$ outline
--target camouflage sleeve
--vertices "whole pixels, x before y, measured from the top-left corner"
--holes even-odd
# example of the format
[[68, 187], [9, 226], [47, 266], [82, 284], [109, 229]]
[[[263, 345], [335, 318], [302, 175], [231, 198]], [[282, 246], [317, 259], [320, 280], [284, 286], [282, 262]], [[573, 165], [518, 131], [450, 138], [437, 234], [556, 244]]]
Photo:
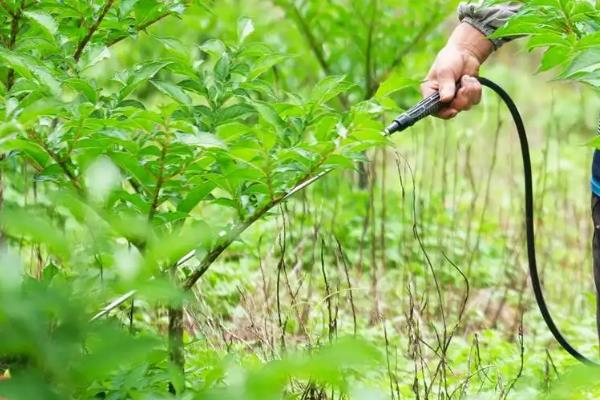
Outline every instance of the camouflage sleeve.
[[[487, 36], [490, 35], [505, 24], [509, 18], [518, 12], [522, 4], [511, 2], [504, 4], [489, 6], [484, 6], [481, 1], [479, 4], [470, 4], [462, 3], [459, 5], [458, 14], [460, 21], [468, 23]], [[491, 39], [496, 49], [512, 39], [503, 37], [502, 39]]]

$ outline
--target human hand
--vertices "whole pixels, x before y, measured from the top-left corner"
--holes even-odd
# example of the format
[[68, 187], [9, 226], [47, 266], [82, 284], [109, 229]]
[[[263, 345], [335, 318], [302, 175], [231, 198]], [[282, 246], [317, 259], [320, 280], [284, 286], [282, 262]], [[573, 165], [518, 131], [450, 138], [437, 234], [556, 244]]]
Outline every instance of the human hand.
[[[421, 87], [422, 96], [426, 97], [439, 90], [441, 101], [449, 104], [436, 115], [441, 118], [448, 119], [455, 117], [459, 112], [468, 110], [474, 105], [479, 104], [482, 93], [482, 87], [476, 77], [482, 64], [493, 49], [491, 42], [479, 31], [467, 24], [461, 24], [455, 31], [446, 46], [441, 50], [431, 68], [425, 81]], [[456, 91], [457, 82], [460, 82], [460, 89]]]

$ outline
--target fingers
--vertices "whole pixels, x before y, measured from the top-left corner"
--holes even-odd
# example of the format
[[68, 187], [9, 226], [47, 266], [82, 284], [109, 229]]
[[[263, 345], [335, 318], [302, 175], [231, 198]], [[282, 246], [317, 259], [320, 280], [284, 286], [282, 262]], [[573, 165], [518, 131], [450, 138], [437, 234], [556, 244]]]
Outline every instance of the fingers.
[[456, 90], [456, 78], [454, 72], [450, 69], [440, 69], [437, 74], [440, 96], [441, 101], [445, 103], [449, 103], [455, 98]]
[[476, 78], [469, 76], [463, 76], [461, 80], [461, 87], [448, 107], [459, 112], [469, 110], [474, 105], [479, 104], [481, 100], [482, 90], [481, 84], [479, 82]]
[[423, 98], [427, 98], [428, 97], [438, 90], [439, 87], [437, 81], [431, 80], [427, 80], [421, 84], [421, 93]]
[[450, 107], [447, 107], [438, 112], [437, 117], [441, 118], [442, 119], [451, 119], [455, 117], [459, 112], [459, 111], [455, 109]]
[[[428, 97], [434, 93], [439, 91], [441, 101], [445, 103], [450, 103], [454, 97], [456, 86], [452, 71], [449, 73], [437, 72], [437, 79], [430, 79], [424, 82], [421, 86], [421, 91], [423, 98]], [[454, 117], [458, 114], [458, 110], [450, 107], [446, 107], [436, 114], [437, 117], [444, 119], [450, 119]], [[443, 92], [445, 96], [441, 96]]]
[[480, 103], [482, 94], [482, 87], [480, 83], [476, 78], [466, 75], [461, 78], [460, 89], [455, 94], [456, 84], [452, 74], [442, 72], [438, 72], [438, 79], [434, 80], [428, 80], [421, 85], [421, 92], [423, 97], [427, 97], [436, 91], [440, 91], [440, 98], [442, 102], [449, 103], [448, 106], [441, 110], [436, 116], [443, 119], [449, 119], [453, 118], [460, 112], [470, 110], [472, 106]]

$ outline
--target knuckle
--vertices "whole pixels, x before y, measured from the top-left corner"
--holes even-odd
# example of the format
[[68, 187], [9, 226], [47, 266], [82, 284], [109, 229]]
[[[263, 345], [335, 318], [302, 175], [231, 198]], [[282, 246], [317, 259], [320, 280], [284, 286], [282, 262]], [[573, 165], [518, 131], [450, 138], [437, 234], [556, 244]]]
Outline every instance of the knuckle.
[[438, 76], [445, 77], [452, 77], [454, 74], [451, 68], [447, 66], [441, 66], [443, 67], [439, 67], [437, 71]]
[[461, 99], [457, 99], [457, 101], [453, 104], [453, 108], [460, 111], [463, 110], [465, 110], [469, 103], [468, 99], [462, 98]]

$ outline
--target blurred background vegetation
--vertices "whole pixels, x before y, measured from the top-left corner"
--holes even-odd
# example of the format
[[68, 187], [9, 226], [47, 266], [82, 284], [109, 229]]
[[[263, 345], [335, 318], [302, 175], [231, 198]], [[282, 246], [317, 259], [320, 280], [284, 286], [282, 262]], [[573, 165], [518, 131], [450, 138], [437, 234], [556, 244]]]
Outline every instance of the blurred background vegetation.
[[[364, 0], [348, 1], [228, 0], [201, 2], [117, 1], [76, 63], [60, 64], [75, 52], [108, 3], [65, 1], [74, 12], [89, 13], [75, 29], [63, 10], [45, 2], [32, 2], [28, 23], [22, 22], [22, 38], [10, 45], [11, 25], [22, 2], [7, 0], [2, 16], [3, 43], [1, 164], [4, 205], [0, 287], [0, 372], [11, 378], [0, 381], [0, 394], [9, 399], [94, 398], [117, 399], [231, 399], [578, 398], [595, 390], [586, 378], [597, 373], [574, 368], [576, 363], [560, 350], [538, 314], [529, 285], [524, 244], [522, 175], [517, 136], [498, 98], [486, 92], [482, 106], [449, 122], [430, 119], [385, 143], [376, 137], [386, 121], [419, 99], [418, 85], [456, 22], [456, 1]], [[526, 121], [533, 156], [538, 254], [546, 294], [562, 331], [587, 355], [597, 355], [592, 272], [589, 174], [594, 133], [600, 105], [595, 89], [537, 72], [541, 53], [517, 40], [501, 48], [481, 71], [483, 75], [501, 84], [516, 100]], [[188, 155], [203, 160], [215, 140], [240, 149], [236, 130], [252, 129], [259, 143], [277, 135], [267, 170], [281, 172], [281, 188], [269, 189], [270, 202], [245, 186], [228, 197], [220, 184], [184, 217], [173, 213], [183, 189], [149, 184], [165, 202], [150, 211], [149, 226], [139, 225], [129, 204], [151, 203], [135, 185], [140, 170], [156, 171], [143, 145], [160, 139], [141, 121], [157, 121], [158, 131], [195, 125], [194, 140], [181, 143], [205, 149]], [[70, 136], [76, 112], [42, 111], [30, 97], [43, 74], [16, 61], [25, 54], [44, 63], [63, 89], [37, 96], [80, 106], [92, 103], [96, 120], [108, 119], [122, 107], [121, 121], [137, 121], [131, 132], [116, 123], [90, 126], [89, 143], [74, 148], [95, 148], [62, 165], [80, 136]], [[325, 161], [338, 169], [286, 201], [272, 202], [305, 176], [281, 160], [295, 158], [284, 150], [303, 150], [312, 175], [324, 167], [313, 158], [326, 143], [344, 142], [346, 135], [354, 138], [346, 152]], [[172, 185], [203, 185], [222, 176], [250, 179], [242, 164], [212, 166], [202, 161], [197, 169]], [[106, 142], [92, 143], [98, 130], [120, 142], [125, 149], [135, 141], [140, 149], [128, 164], [109, 152], [107, 164], [93, 164]], [[29, 130], [45, 131], [40, 146], [54, 158], [42, 171], [35, 168], [36, 153], [14, 141]], [[250, 73], [244, 61], [226, 66], [246, 78], [240, 85], [224, 71], [224, 52], [234, 59], [252, 60]], [[211, 120], [180, 115], [191, 109], [187, 102], [212, 106]], [[309, 115], [318, 114], [337, 135], [322, 140]], [[165, 61], [173, 65], [159, 67], [129, 90], [135, 78], [149, 71], [135, 67]], [[213, 79], [228, 98], [216, 106], [211, 91]], [[225, 238], [250, 219], [248, 230], [221, 246]], [[120, 192], [102, 204], [93, 196], [104, 191]], [[34, 48], [50, 40], [44, 34], [58, 39], [50, 52]], [[111, 230], [88, 212], [88, 207], [111, 222]], [[80, 178], [86, 182], [81, 194], [68, 185]], [[240, 99], [234, 114], [224, 114], [232, 98]], [[301, 125], [298, 142], [286, 143], [294, 128]], [[199, 75], [184, 84], [188, 67]], [[261, 111], [261, 104], [271, 104], [275, 113]], [[326, 76], [343, 76], [332, 87]], [[154, 110], [140, 116], [128, 108]], [[252, 219], [261, 204], [269, 205], [263, 213]], [[189, 248], [193, 257], [177, 262]], [[184, 238], [201, 237], [200, 244]]]

